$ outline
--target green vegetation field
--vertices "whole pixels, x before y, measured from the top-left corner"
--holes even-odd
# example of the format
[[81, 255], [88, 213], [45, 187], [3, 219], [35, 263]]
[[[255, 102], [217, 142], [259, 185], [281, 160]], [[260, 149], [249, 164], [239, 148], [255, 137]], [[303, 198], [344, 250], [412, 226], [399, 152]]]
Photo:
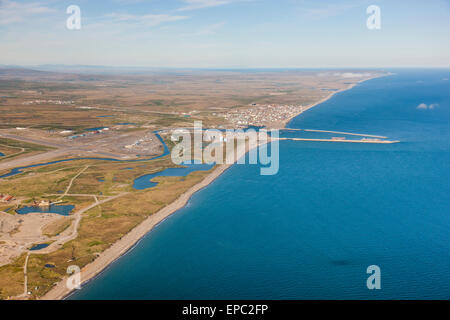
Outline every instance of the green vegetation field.
[[[71, 265], [82, 267], [95, 260], [98, 255], [147, 218], [175, 200], [191, 187], [204, 179], [208, 172], [195, 172], [186, 177], [159, 177], [154, 180], [160, 183], [155, 188], [139, 191], [132, 189], [133, 180], [142, 175], [163, 170], [174, 165], [167, 157], [159, 160], [135, 163], [118, 163], [83, 160], [68, 163], [61, 163], [30, 170], [21, 175], [6, 179], [0, 180], [0, 190], [7, 190], [17, 196], [32, 199], [57, 199], [60, 192], [65, 191], [71, 179], [84, 168], [89, 166], [76, 180], [70, 190], [70, 194], [88, 194], [102, 197], [125, 194], [119, 198], [95, 207], [83, 215], [76, 239], [66, 243], [61, 249], [49, 254], [31, 254], [28, 263], [28, 286], [32, 299], [36, 299], [47, 292], [66, 275], [66, 268]], [[0, 267], [0, 300], [23, 293], [23, 272], [24, 256], [20, 256], [11, 264]], [[77, 210], [86, 207], [94, 202], [93, 197], [79, 196], [65, 196], [62, 201], [75, 205]], [[62, 219], [45, 228], [44, 233], [53, 235], [68, 227], [68, 222]], [[46, 268], [45, 264], [52, 264], [56, 268]]]
[[16, 157], [35, 152], [43, 152], [48, 151], [53, 149], [50, 147], [34, 144], [32, 144], [15, 140], [3, 138], [0, 138], [0, 152], [6, 156], [0, 157], [0, 162], [7, 159], [9, 160]]

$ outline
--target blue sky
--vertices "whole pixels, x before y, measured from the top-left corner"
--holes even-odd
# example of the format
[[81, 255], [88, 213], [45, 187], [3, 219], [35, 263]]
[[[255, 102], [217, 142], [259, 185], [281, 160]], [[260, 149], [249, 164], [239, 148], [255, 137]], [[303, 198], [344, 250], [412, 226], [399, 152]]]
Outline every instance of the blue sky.
[[[106, 0], [99, 1], [21, 0], [0, 0], [0, 64], [34, 65], [39, 64], [69, 64], [127, 66], [222, 68], [333, 67], [450, 67], [450, 0], [344, 0], [340, 1], [322, 0]], [[67, 30], [66, 25], [68, 5], [77, 5], [81, 8], [82, 20], [82, 30]], [[381, 9], [381, 30], [369, 30], [366, 26], [367, 15], [366, 10], [369, 5], [378, 5]]]

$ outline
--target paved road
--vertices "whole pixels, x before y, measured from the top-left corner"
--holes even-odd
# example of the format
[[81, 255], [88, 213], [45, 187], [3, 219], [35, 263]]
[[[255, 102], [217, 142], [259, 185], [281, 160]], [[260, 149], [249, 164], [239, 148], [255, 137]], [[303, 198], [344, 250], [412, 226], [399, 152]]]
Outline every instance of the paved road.
[[22, 167], [49, 162], [59, 158], [103, 158], [121, 160], [132, 160], [136, 158], [127, 154], [116, 153], [103, 150], [102, 149], [118, 142], [114, 140], [121, 137], [116, 137], [113, 139], [109, 137], [92, 141], [87, 141], [86, 143], [60, 142], [30, 137], [26, 137], [18, 135], [0, 131], [0, 137], [51, 147], [57, 149], [46, 152], [30, 154], [8, 160], [7, 158], [0, 162], [0, 171], [10, 170], [15, 168]]
[[61, 150], [54, 150], [49, 152], [38, 154], [28, 156], [21, 158], [15, 158], [8, 161], [0, 162], [0, 171], [5, 170], [10, 170], [18, 167], [22, 167], [35, 164], [44, 162], [53, 159], [64, 156], [71, 153], [74, 150], [68, 149], [63, 149]]
[[97, 206], [116, 199], [129, 194], [129, 192], [125, 192], [119, 194], [100, 201], [97, 201], [89, 206], [74, 213], [71, 217], [75, 217], [75, 220], [71, 227], [72, 231], [71, 233], [63, 237], [59, 238], [57, 237], [51, 240], [55, 240], [51, 245], [44, 249], [40, 250], [35, 254], [43, 254], [50, 253], [56, 250], [62, 246], [67, 242], [76, 239], [78, 235], [78, 229], [84, 213], [88, 211]]
[[121, 160], [127, 160], [122, 157], [122, 155], [118, 155], [113, 153], [87, 149], [75, 147], [64, 147], [59, 149], [50, 151], [48, 152], [31, 155], [11, 159], [0, 162], [0, 171], [9, 170], [20, 167], [43, 163], [67, 156], [70, 156], [74, 158], [92, 157], [93, 158], [107, 158]]

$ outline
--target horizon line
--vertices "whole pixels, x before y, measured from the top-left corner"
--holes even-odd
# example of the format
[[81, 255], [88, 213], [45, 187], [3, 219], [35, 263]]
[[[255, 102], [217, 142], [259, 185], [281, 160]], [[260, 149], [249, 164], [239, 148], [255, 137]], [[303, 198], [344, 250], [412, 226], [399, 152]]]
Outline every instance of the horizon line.
[[10, 67], [17, 68], [55, 67], [69, 67], [73, 68], [77, 67], [82, 68], [123, 68], [136, 69], [140, 68], [147, 69], [186, 69], [209, 70], [259, 70], [266, 69], [264, 70], [295, 69], [305, 69], [307, 70], [322, 69], [389, 69], [387, 68], [396, 69], [450, 69], [450, 66], [275, 66], [259, 66], [255, 67], [245, 66], [212, 66], [208, 67], [192, 66], [133, 66], [119, 65], [73, 64], [0, 64], [0, 68]]

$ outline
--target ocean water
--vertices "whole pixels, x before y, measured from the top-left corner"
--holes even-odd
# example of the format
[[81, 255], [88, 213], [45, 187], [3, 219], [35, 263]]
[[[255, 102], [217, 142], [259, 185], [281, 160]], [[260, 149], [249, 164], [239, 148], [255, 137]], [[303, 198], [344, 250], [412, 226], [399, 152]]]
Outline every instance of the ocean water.
[[[290, 123], [289, 127], [341, 131], [387, 136], [402, 143], [387, 145], [331, 143], [285, 141], [280, 143], [280, 173], [275, 176], [259, 176], [259, 166], [235, 165], [205, 189], [194, 195], [187, 206], [167, 219], [141, 240], [136, 247], [69, 298], [74, 299], [450, 299], [450, 172], [450, 82], [450, 70], [394, 70], [395, 75], [366, 82], [348, 91], [339, 93], [328, 101], [302, 114]], [[368, 290], [366, 268], [377, 264], [381, 269], [381, 290]]]

